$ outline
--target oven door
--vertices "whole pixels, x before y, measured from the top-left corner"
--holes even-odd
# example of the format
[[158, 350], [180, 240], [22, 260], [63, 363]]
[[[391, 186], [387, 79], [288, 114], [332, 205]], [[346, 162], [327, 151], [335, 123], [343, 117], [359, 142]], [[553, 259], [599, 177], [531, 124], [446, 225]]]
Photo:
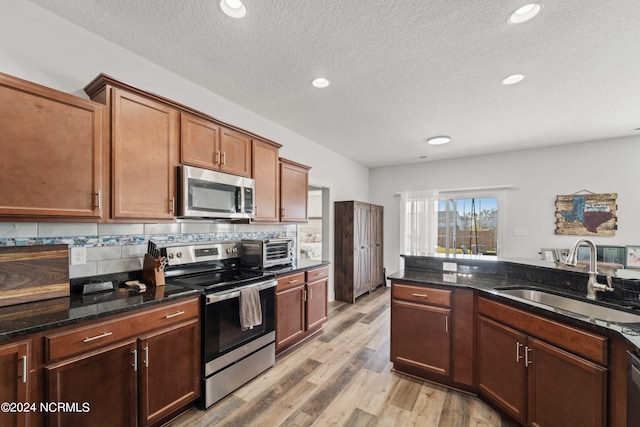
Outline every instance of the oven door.
[[214, 294], [206, 295], [205, 300], [203, 326], [203, 358], [205, 365], [205, 378], [233, 363], [244, 355], [247, 355], [275, 341], [275, 287], [277, 282], [273, 279], [269, 280], [253, 286], [258, 286], [260, 290], [260, 300], [262, 312], [262, 324], [247, 330], [242, 330], [240, 323], [239, 302], [239, 290], [232, 290], [223, 294]]

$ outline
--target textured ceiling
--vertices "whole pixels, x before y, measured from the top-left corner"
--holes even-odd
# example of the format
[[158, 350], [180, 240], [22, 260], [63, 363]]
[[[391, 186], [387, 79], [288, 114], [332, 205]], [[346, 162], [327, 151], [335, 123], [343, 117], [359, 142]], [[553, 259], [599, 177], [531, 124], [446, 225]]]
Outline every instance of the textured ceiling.
[[[527, 1], [499, 0], [470, 1], [454, 0], [245, 0], [248, 12], [244, 19], [231, 19], [222, 13], [216, 0], [30, 0], [40, 6], [293, 131], [369, 167], [471, 155], [640, 134], [640, 78], [640, 3], [634, 0], [542, 0], [543, 10], [534, 20], [518, 25], [507, 24], [508, 15]], [[427, 146], [426, 137], [443, 134], [452, 136], [452, 142], [443, 146]], [[516, 73], [526, 74], [524, 82], [507, 88], [499, 83], [505, 76]], [[332, 81], [327, 89], [315, 89], [309, 82], [319, 75]]]

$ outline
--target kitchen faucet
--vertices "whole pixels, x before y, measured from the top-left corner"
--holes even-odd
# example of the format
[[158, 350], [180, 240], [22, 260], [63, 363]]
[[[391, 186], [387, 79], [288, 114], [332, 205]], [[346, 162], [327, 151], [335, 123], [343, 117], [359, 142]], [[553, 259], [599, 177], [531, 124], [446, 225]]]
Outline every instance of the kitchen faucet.
[[588, 239], [580, 239], [572, 245], [565, 261], [565, 265], [572, 266], [577, 266], [577, 261], [578, 247], [583, 243], [587, 245], [590, 249], [589, 279], [587, 285], [587, 293], [586, 297], [589, 299], [596, 300], [596, 291], [605, 291], [609, 292], [615, 290], [612, 286], [612, 280], [610, 276], [606, 276], [607, 284], [602, 284], [597, 282], [597, 251], [595, 243]]

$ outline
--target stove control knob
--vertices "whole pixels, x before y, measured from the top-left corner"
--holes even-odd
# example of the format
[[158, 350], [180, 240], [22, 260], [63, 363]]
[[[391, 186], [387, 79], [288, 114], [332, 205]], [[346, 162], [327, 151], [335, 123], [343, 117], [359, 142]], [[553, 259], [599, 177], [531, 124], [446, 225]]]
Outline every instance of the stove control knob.
[[181, 252], [177, 252], [176, 254], [177, 258], [181, 258], [182, 257], [182, 253]]
[[171, 252], [169, 252], [167, 256], [168, 256], [169, 259], [173, 259], [174, 258], [174, 254]]
[[238, 252], [238, 248], [237, 247], [233, 247], [232, 250], [233, 253], [237, 253]]

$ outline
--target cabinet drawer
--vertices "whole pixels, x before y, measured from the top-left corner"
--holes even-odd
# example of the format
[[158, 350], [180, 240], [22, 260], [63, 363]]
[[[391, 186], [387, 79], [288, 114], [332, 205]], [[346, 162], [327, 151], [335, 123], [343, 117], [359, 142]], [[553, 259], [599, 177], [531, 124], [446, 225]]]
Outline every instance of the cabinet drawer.
[[396, 299], [415, 302], [423, 304], [435, 305], [445, 307], [451, 307], [451, 297], [452, 291], [443, 289], [433, 288], [420, 286], [416, 286], [393, 283], [392, 295], [394, 299]]
[[318, 268], [306, 271], [305, 273], [306, 275], [306, 281], [309, 282], [328, 277], [329, 269], [328, 265], [324, 267]]
[[190, 318], [199, 317], [199, 305], [198, 298], [183, 301], [162, 305], [152, 309], [139, 311], [133, 314], [124, 314], [104, 321], [92, 322], [87, 325], [57, 333], [53, 333], [45, 335], [45, 349], [47, 362], [81, 353], [101, 347], [105, 345], [115, 343], [121, 340], [139, 335], [152, 330], [178, 323]]
[[544, 340], [559, 347], [603, 365], [607, 366], [607, 338], [597, 335], [530, 313], [481, 297], [478, 300], [478, 313], [519, 330], [525, 333]]
[[300, 273], [292, 274], [280, 277], [277, 278], [277, 282], [276, 293], [305, 283], [305, 276], [304, 271]]

